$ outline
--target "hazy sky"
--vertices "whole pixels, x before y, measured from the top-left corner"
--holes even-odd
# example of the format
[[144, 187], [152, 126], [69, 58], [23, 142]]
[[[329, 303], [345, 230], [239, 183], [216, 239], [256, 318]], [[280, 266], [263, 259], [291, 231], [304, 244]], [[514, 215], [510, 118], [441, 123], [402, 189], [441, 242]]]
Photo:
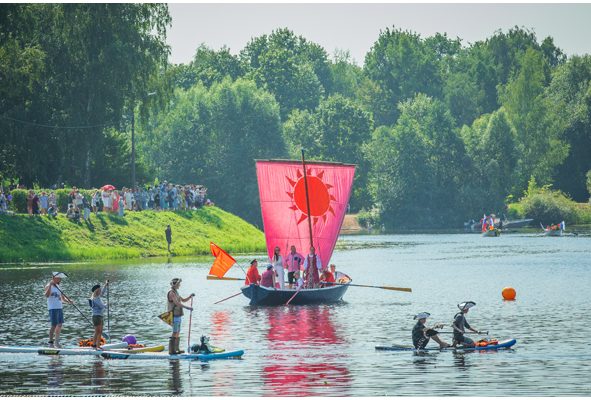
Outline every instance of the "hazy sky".
[[363, 64], [364, 57], [378, 37], [380, 30], [392, 26], [417, 32], [423, 37], [430, 36], [437, 32], [446, 32], [450, 37], [463, 39], [464, 45], [490, 36], [498, 29], [506, 30], [516, 25], [533, 29], [539, 41], [548, 36], [552, 36], [556, 45], [568, 54], [591, 54], [591, 4], [382, 4], [272, 4], [168, 4], [173, 24], [168, 33], [168, 42], [171, 46], [171, 62], [184, 63], [191, 61], [197, 47], [202, 43], [216, 50], [225, 45], [236, 55], [251, 38], [270, 33], [274, 29], [286, 27], [295, 33], [321, 45], [331, 56], [336, 49], [348, 50], [359, 65]]

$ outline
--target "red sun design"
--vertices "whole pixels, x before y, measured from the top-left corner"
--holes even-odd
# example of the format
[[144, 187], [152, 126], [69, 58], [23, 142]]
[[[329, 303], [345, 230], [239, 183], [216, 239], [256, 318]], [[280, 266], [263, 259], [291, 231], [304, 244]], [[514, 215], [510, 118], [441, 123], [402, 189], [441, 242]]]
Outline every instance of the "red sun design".
[[[321, 217], [324, 222], [327, 218], [326, 212], [329, 212], [335, 215], [334, 211], [331, 205], [331, 201], [336, 201], [335, 197], [328, 192], [333, 186], [322, 181], [324, 171], [319, 171], [316, 175], [312, 175], [311, 169], [307, 169], [307, 179], [310, 208], [310, 215], [315, 225]], [[289, 209], [301, 211], [301, 215], [298, 220], [298, 224], [308, 218], [308, 213], [307, 209], [305, 183], [303, 175], [301, 171], [297, 169], [297, 180], [295, 181], [286, 177], [292, 188], [292, 192], [286, 192], [295, 202]]]

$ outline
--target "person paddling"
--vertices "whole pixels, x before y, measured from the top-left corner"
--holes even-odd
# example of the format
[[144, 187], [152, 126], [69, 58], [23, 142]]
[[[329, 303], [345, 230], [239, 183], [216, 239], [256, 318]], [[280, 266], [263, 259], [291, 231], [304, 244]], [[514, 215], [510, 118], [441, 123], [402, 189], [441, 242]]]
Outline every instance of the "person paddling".
[[106, 280], [104, 287], [102, 289], [100, 284], [94, 285], [91, 290], [92, 294], [89, 300], [89, 304], [92, 309], [92, 321], [94, 328], [93, 342], [92, 347], [96, 349], [101, 349], [100, 345], [101, 341], [104, 323], [104, 317], [103, 315], [104, 311], [108, 305], [103, 302], [101, 296], [107, 295], [109, 280]]
[[430, 328], [425, 325], [428, 317], [430, 317], [430, 313], [426, 312], [422, 312], [414, 316], [414, 320], [418, 320], [413, 328], [412, 333], [412, 337], [413, 345], [415, 349], [420, 350], [424, 349], [430, 340], [432, 339], [439, 344], [440, 348], [450, 347], [450, 345], [438, 337], [438, 332], [434, 329], [442, 328], [444, 324], [438, 324]]
[[194, 293], [183, 299], [178, 292], [182, 279], [178, 278], [174, 278], [170, 283], [171, 287], [167, 295], [168, 305], [168, 311], [173, 311], [173, 322], [172, 329], [173, 327], [172, 335], [169, 340], [169, 354], [179, 354], [183, 352], [179, 349], [180, 343], [180, 332], [182, 319], [183, 313], [184, 315], [183, 309], [187, 309], [193, 312], [193, 308], [182, 304], [195, 296]]
[[58, 286], [63, 278], [67, 277], [64, 273], [58, 272], [52, 272], [52, 278], [45, 287], [45, 296], [47, 299], [47, 304], [48, 308], [50, 325], [48, 345], [57, 348], [61, 347], [59, 342], [62, 326], [64, 321], [63, 312], [63, 302], [71, 304], [71, 302], [60, 290]]
[[475, 333], [481, 333], [476, 329], [472, 328], [468, 323], [465, 316], [468, 313], [469, 309], [476, 305], [476, 303], [472, 301], [466, 301], [468, 302], [463, 302], [457, 305], [460, 310], [461, 311], [454, 316], [454, 321], [452, 325], [453, 331], [453, 342], [452, 346], [455, 346], [459, 344], [463, 345], [465, 347], [474, 347], [474, 341], [464, 336], [466, 328]]

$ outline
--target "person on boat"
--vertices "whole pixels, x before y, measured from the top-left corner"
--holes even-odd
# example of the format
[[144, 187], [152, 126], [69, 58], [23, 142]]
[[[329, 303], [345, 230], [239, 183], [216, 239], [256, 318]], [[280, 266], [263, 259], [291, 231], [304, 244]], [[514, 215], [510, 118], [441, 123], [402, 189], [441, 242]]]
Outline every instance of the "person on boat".
[[320, 279], [319, 278], [319, 273], [322, 269], [322, 263], [319, 255], [315, 255], [315, 248], [311, 245], [309, 254], [306, 258], [304, 262], [304, 268], [306, 275], [305, 280], [309, 288], [315, 288], [319, 286]]
[[430, 313], [426, 312], [422, 312], [414, 316], [414, 320], [418, 320], [413, 328], [412, 333], [412, 337], [413, 345], [415, 349], [420, 350], [424, 349], [430, 340], [432, 339], [439, 344], [440, 348], [450, 347], [450, 345], [438, 337], [438, 333], [435, 329], [443, 328], [444, 324], [439, 324], [434, 326], [430, 328], [425, 325], [428, 317], [430, 317]]
[[276, 288], [276, 273], [272, 264], [269, 264], [266, 269], [266, 271], [262, 273], [260, 284], [263, 287]]
[[[335, 278], [333, 274], [329, 268], [325, 268], [322, 273], [320, 277], [322, 287], [327, 287], [334, 286], [333, 283], [335, 282]], [[331, 264], [331, 267], [335, 265]]]
[[261, 275], [260, 277], [257, 267], [259, 262], [255, 259], [251, 261], [249, 269], [247, 270], [245, 282], [245, 286], [247, 286], [251, 284], [259, 285], [261, 280]]
[[476, 333], [480, 332], [476, 329], [472, 328], [468, 323], [465, 316], [468, 313], [469, 309], [476, 305], [476, 303], [471, 301], [466, 301], [468, 302], [463, 302], [457, 305], [460, 310], [461, 311], [454, 316], [454, 321], [452, 325], [453, 331], [453, 342], [452, 346], [456, 346], [459, 344], [465, 347], [474, 347], [474, 342], [469, 338], [465, 337], [465, 329], [469, 330]]
[[304, 286], [304, 280], [301, 276], [301, 271], [296, 271], [294, 274], [295, 285], [295, 289], [298, 290], [303, 286]]
[[295, 280], [294, 276], [296, 272], [299, 272], [302, 267], [302, 264], [304, 260], [304, 257], [296, 251], [296, 248], [293, 244], [290, 248], [290, 253], [286, 257], [285, 262], [285, 266], [288, 271], [288, 278], [289, 288], [291, 289]]
[[280, 249], [277, 245], [274, 249], [274, 252], [272, 260], [272, 265], [275, 271], [277, 278], [276, 283], [278, 283], [280, 289], [285, 289], [284, 268], [284, 262], [283, 258], [280, 253]]
[[92, 309], [92, 321], [94, 328], [93, 342], [92, 346], [96, 349], [100, 349], [100, 345], [101, 341], [104, 323], [104, 319], [103, 315], [104, 311], [107, 306], [102, 300], [102, 296], [106, 295], [108, 290], [109, 280], [106, 280], [104, 287], [102, 289], [100, 284], [97, 284], [92, 287], [91, 292], [92, 294], [89, 300], [89, 304]]
[[47, 304], [48, 308], [50, 325], [48, 345], [57, 348], [61, 347], [59, 342], [62, 326], [64, 321], [63, 314], [63, 303], [71, 304], [71, 302], [61, 291], [58, 286], [66, 275], [60, 272], [52, 272], [52, 278], [45, 287], [45, 296], [47, 299]]
[[184, 308], [192, 312], [194, 308], [181, 304], [186, 302], [195, 296], [194, 293], [183, 299], [178, 292], [182, 280], [179, 278], [175, 278], [170, 282], [171, 288], [167, 295], [168, 311], [173, 311], [173, 322], [172, 329], [173, 327], [172, 335], [169, 340], [169, 354], [179, 354], [183, 352], [179, 349], [180, 343], [180, 332], [183, 313]]

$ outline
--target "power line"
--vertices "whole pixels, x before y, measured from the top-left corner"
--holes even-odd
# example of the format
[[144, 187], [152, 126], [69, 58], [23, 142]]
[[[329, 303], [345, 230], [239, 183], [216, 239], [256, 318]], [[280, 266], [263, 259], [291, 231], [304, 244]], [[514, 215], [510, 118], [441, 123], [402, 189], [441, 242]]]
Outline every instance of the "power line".
[[108, 126], [108, 124], [85, 125], [83, 126], [58, 126], [54, 125], [42, 124], [34, 122], [22, 120], [6, 116], [0, 116], [0, 118], [34, 126], [49, 128], [58, 129], [89, 129]]

